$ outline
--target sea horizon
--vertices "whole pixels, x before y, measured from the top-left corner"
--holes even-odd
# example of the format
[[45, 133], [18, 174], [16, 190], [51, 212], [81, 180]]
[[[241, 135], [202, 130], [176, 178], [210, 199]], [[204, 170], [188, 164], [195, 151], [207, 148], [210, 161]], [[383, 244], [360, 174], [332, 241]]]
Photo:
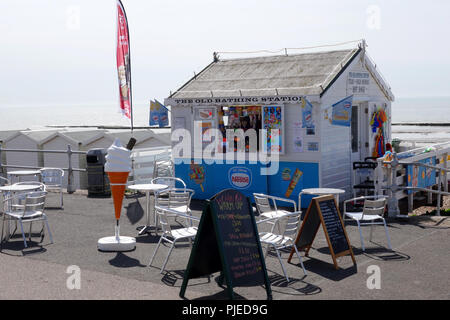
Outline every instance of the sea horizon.
[[[27, 129], [36, 130], [45, 128], [58, 127], [130, 127], [130, 121], [122, 115], [117, 102], [97, 102], [88, 103], [79, 102], [75, 103], [64, 103], [14, 104], [8, 105], [0, 104], [0, 131], [13, 130], [23, 130]], [[406, 130], [400, 128], [407, 125], [432, 124], [438, 127], [433, 129], [429, 128], [430, 133], [437, 130], [441, 132], [446, 126], [450, 126], [450, 96], [422, 96], [414, 97], [406, 96], [397, 98], [392, 104], [392, 128], [393, 132]], [[134, 102], [133, 109], [133, 126], [138, 127], [149, 127], [149, 102]], [[410, 128], [406, 131], [424, 134], [425, 129]], [[449, 134], [450, 141], [450, 128], [448, 128]]]

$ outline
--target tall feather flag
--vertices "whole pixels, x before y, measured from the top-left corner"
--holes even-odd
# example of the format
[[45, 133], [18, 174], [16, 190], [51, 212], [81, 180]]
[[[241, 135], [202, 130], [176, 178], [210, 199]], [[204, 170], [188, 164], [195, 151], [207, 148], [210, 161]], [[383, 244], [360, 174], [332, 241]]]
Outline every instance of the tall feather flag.
[[132, 95], [131, 86], [131, 75], [130, 52], [129, 32], [127, 19], [125, 11], [121, 1], [117, 0], [117, 50], [116, 54], [118, 75], [120, 98], [120, 109], [123, 115], [131, 120], [131, 131], [133, 131]]

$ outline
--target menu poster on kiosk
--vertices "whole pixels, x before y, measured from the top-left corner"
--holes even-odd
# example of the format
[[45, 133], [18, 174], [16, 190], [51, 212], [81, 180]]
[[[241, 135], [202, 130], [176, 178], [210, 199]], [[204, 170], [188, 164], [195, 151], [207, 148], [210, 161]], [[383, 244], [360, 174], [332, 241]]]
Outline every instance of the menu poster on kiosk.
[[212, 134], [210, 130], [216, 127], [216, 112], [215, 108], [195, 108], [195, 118], [196, 126], [198, 126], [198, 130], [202, 133], [202, 138], [203, 144], [212, 142]]
[[[280, 153], [284, 153], [283, 138], [283, 108], [280, 106], [263, 106], [263, 129], [267, 129], [267, 140], [265, 144], [263, 141], [263, 151], [277, 151]], [[279, 136], [277, 137], [276, 133], [275, 129], [279, 129]], [[278, 137], [278, 145], [274, 144]]]

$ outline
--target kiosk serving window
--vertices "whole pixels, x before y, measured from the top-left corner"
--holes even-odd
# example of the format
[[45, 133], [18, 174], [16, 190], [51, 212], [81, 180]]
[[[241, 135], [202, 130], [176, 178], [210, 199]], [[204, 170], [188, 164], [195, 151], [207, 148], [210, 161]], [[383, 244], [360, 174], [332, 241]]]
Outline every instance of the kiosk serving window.
[[[256, 134], [257, 142], [257, 151], [262, 147], [264, 151], [269, 150], [275, 150], [274, 139], [276, 138], [274, 129], [279, 129], [280, 136], [278, 150], [280, 153], [284, 153], [283, 142], [283, 133], [284, 129], [283, 112], [284, 111], [282, 106], [224, 106], [219, 108], [218, 115], [219, 129], [222, 133], [224, 138], [224, 153], [226, 146], [230, 147], [226, 140], [226, 129], [241, 129], [245, 132], [250, 129], [254, 129]], [[260, 141], [260, 129], [267, 129], [267, 137], [266, 141]], [[250, 140], [247, 136], [245, 139], [245, 149], [247, 153], [251, 149], [249, 145]], [[237, 151], [237, 139], [234, 140], [234, 151]]]

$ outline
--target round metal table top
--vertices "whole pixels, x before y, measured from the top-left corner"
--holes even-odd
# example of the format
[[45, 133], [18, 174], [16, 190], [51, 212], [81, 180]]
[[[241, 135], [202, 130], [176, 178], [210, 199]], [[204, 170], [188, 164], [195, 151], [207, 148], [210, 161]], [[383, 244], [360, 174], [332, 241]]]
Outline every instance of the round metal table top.
[[319, 195], [332, 194], [338, 194], [345, 193], [345, 190], [341, 189], [331, 188], [307, 188], [309, 189], [304, 189], [300, 192], [307, 194]]
[[15, 176], [24, 175], [37, 175], [41, 173], [39, 170], [19, 170], [15, 171], [10, 171], [6, 174], [11, 175], [17, 175]]
[[12, 185], [2, 186], [0, 187], [0, 191], [14, 192], [25, 191], [30, 191], [35, 190], [41, 188], [41, 186], [37, 185], [30, 185], [22, 184], [20, 185]]
[[127, 188], [132, 190], [147, 191], [156, 191], [168, 188], [168, 186], [163, 184], [134, 184], [136, 185], [131, 185], [127, 186]]

